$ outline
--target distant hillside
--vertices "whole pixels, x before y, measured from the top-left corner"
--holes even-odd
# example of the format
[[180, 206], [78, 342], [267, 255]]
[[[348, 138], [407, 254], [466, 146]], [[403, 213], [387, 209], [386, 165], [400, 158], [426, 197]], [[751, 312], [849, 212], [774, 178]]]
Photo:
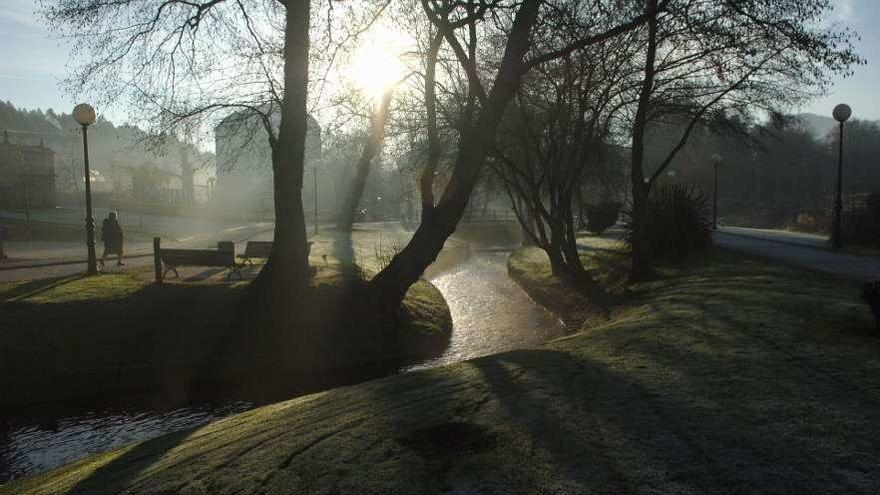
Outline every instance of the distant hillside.
[[[152, 147], [146, 142], [147, 132], [136, 126], [127, 124], [117, 125], [99, 115], [97, 122], [89, 127], [89, 149], [92, 170], [108, 174], [113, 166], [134, 167], [153, 165], [168, 172], [177, 173], [180, 169], [181, 151], [185, 150], [190, 157], [194, 157], [198, 167], [206, 168], [209, 163], [213, 166], [213, 154], [204, 153], [187, 143], [182, 143], [172, 136], [162, 147]], [[70, 114], [58, 113], [51, 110], [17, 108], [12, 102], [0, 100], [0, 135], [6, 135], [13, 144], [36, 145], [42, 143], [56, 153], [57, 163], [80, 163], [81, 153], [81, 129]]]
[[837, 122], [832, 117], [809, 113], [796, 114], [797, 116], [813, 134], [817, 139], [825, 139], [831, 131], [837, 126]]

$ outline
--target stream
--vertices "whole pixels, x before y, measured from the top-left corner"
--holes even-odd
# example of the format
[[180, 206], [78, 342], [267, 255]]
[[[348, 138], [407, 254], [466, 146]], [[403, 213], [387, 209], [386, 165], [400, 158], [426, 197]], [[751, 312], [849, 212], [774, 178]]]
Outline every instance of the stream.
[[530, 346], [564, 334], [565, 330], [561, 322], [531, 300], [515, 282], [508, 277], [506, 266], [507, 251], [477, 251], [468, 259], [451, 271], [430, 280], [442, 293], [448, 304], [453, 321], [453, 331], [449, 346], [439, 357], [411, 366], [407, 370], [423, 369]]
[[[126, 444], [201, 425], [223, 417], [250, 409], [259, 405], [248, 401], [230, 401], [217, 403], [204, 403], [170, 410], [113, 408], [72, 416], [7, 420], [0, 419], [0, 484], [15, 478], [39, 473], [95, 453], [103, 452]], [[476, 251], [468, 260], [431, 280], [447, 300], [453, 320], [453, 331], [449, 346], [439, 357], [408, 367], [404, 371], [423, 369], [533, 345], [565, 333], [565, 329], [559, 321], [532, 301], [507, 275], [505, 250]]]

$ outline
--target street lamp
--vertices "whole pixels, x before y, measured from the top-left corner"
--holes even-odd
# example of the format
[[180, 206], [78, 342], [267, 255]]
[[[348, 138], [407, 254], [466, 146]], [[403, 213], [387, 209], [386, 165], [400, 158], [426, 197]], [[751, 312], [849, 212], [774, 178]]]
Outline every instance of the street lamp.
[[719, 165], [723, 162], [723, 157], [720, 153], [716, 153], [712, 155], [712, 160], [714, 167], [714, 186], [713, 209], [713, 230], [717, 230], [718, 204], [718, 169]]
[[95, 275], [98, 273], [95, 249], [95, 222], [93, 216], [91, 197], [89, 161], [87, 131], [88, 126], [95, 123], [96, 119], [96, 113], [93, 107], [84, 103], [76, 106], [73, 111], [73, 118], [82, 126], [84, 161], [85, 190], [86, 202], [86, 237], [88, 254], [87, 275]]
[[833, 216], [833, 222], [831, 242], [834, 249], [840, 249], [843, 243], [842, 238], [842, 170], [844, 122], [850, 118], [852, 111], [848, 105], [844, 104], [839, 104], [833, 110], [833, 117], [839, 124], [839, 146], [838, 167], [836, 191]]

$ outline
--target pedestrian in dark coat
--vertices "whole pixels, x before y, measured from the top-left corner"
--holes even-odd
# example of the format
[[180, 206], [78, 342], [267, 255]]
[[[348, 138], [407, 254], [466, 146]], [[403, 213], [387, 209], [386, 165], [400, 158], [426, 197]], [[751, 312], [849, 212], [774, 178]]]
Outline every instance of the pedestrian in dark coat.
[[102, 223], [102, 240], [104, 244], [104, 250], [100, 262], [103, 268], [105, 259], [108, 254], [117, 254], [117, 266], [125, 265], [122, 260], [124, 235], [120, 224], [117, 218], [116, 212], [112, 211], [108, 213], [108, 218], [104, 219]]

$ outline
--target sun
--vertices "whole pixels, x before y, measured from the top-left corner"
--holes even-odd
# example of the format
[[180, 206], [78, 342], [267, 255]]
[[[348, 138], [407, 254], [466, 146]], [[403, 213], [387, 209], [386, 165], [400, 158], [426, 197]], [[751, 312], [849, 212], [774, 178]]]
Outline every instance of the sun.
[[405, 67], [402, 61], [388, 49], [394, 45], [389, 43], [382, 43], [378, 38], [362, 44], [354, 55], [352, 67], [352, 74], [355, 84], [362, 93], [372, 99], [378, 101], [386, 90], [401, 80], [405, 72]]

